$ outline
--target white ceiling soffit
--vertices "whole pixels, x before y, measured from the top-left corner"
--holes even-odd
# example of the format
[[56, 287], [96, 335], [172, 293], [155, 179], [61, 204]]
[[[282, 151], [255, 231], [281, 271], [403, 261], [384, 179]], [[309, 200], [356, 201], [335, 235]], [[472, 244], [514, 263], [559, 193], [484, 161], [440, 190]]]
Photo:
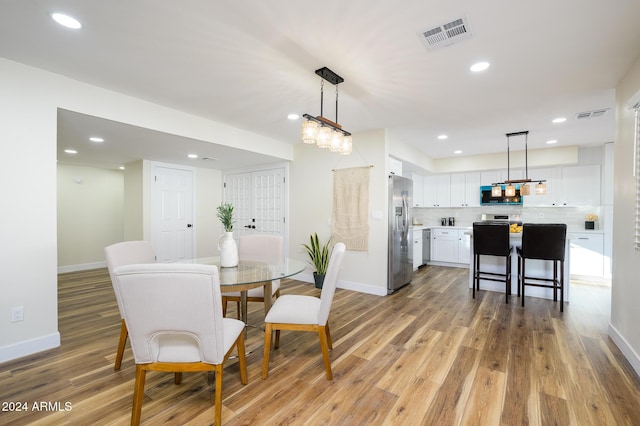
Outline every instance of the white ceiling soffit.
[[471, 38], [472, 34], [470, 23], [466, 15], [464, 16], [453, 20], [444, 24], [426, 29], [420, 32], [419, 35], [429, 50], [434, 50], [451, 45], [460, 41]]
[[576, 114], [576, 119], [587, 119], [599, 117], [604, 115], [608, 111], [608, 107], [604, 109], [599, 109], [590, 111], [580, 112]]

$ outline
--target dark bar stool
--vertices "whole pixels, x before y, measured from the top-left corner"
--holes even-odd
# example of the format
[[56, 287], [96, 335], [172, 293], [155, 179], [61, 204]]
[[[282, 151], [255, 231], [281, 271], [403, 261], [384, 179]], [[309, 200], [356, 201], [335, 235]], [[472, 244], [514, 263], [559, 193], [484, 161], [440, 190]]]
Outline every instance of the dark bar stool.
[[[509, 224], [505, 222], [475, 222], [473, 225], [473, 248], [474, 252], [473, 267], [473, 298], [475, 298], [476, 289], [480, 291], [480, 279], [505, 283], [505, 303], [508, 303], [511, 292], [511, 252]], [[489, 256], [505, 257], [505, 273], [485, 272], [480, 270], [480, 255]]]
[[[540, 224], [524, 223], [522, 234], [522, 246], [517, 248], [518, 260], [518, 294], [522, 289], [522, 306], [524, 306], [525, 286], [532, 286], [553, 288], [553, 300], [557, 302], [557, 293], [560, 289], [560, 311], [563, 312], [564, 294], [564, 267], [566, 236], [566, 224]], [[526, 259], [535, 259], [553, 262], [553, 278], [527, 276], [526, 269]]]

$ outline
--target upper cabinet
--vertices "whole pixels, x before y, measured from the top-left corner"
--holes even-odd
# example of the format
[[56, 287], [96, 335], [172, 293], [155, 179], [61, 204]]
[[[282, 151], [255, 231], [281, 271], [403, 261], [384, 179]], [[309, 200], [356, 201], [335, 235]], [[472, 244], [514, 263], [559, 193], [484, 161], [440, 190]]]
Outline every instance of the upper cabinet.
[[480, 172], [470, 172], [468, 173], [464, 173], [452, 174], [450, 177], [451, 207], [480, 207]]
[[601, 205], [601, 167], [597, 165], [582, 165], [530, 170], [529, 177], [533, 180], [532, 187], [537, 183], [536, 179], [546, 180], [547, 191], [546, 195], [532, 195], [524, 197], [523, 202], [524, 207], [553, 206], [559, 207], [568, 206], [578, 206]]
[[392, 157], [388, 157], [389, 171], [390, 174], [398, 175], [399, 176], [403, 176], [403, 166], [402, 161], [396, 159]]
[[432, 175], [424, 177], [424, 207], [451, 207], [451, 200], [450, 187], [451, 189], [450, 175], [446, 174], [447, 175]]
[[413, 189], [413, 207], [424, 207], [424, 177], [418, 174], [412, 173]]
[[601, 201], [601, 169], [600, 165], [586, 165], [582, 166], [562, 167], [562, 197], [561, 199], [562, 205], [575, 206], [596, 205], [600, 205]]

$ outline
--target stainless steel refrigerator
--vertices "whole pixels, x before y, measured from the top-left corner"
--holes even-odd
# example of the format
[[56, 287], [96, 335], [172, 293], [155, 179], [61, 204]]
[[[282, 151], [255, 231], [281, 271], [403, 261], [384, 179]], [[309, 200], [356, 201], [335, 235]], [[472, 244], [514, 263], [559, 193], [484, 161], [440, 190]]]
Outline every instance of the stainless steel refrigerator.
[[389, 198], [389, 227], [388, 244], [389, 248], [388, 257], [388, 268], [387, 293], [390, 294], [411, 281], [413, 274], [413, 268], [411, 256], [412, 250], [412, 243], [410, 230], [411, 218], [410, 208], [412, 204], [412, 196], [413, 184], [412, 180], [404, 177], [394, 175], [390, 175], [388, 192]]

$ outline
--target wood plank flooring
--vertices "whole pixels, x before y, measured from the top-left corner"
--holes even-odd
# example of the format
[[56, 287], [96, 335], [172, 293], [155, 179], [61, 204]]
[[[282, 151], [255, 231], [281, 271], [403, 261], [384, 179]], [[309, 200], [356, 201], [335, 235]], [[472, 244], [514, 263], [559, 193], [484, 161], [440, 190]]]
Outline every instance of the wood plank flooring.
[[[385, 298], [337, 289], [331, 316], [333, 382], [326, 380], [318, 339], [313, 333], [282, 332], [280, 349], [272, 351], [269, 379], [261, 380], [263, 331], [251, 327], [248, 331], [248, 386], [241, 385], [236, 361], [228, 362], [223, 378], [223, 423], [230, 425], [551, 425], [640, 425], [640, 380], [606, 333], [609, 315], [606, 288], [594, 286], [572, 286], [572, 300], [561, 315], [556, 302], [528, 297], [524, 310], [514, 295], [508, 305], [501, 294], [481, 290], [474, 301], [468, 288], [468, 270], [430, 266], [420, 270], [410, 285]], [[59, 275], [59, 325], [62, 347], [0, 365], [0, 425], [126, 425], [130, 419], [135, 367], [128, 343], [121, 371], [112, 370], [120, 327], [119, 313], [106, 269]], [[213, 390], [203, 373], [184, 374], [182, 385], [175, 385], [172, 374], [150, 372], [147, 377], [141, 424], [211, 425], [214, 417]], [[282, 293], [319, 294], [311, 285], [288, 279], [282, 285]], [[261, 304], [250, 304], [249, 323], [262, 324], [264, 314]], [[26, 404], [26, 411], [17, 411], [15, 403]], [[232, 304], [228, 315], [236, 315]]]

